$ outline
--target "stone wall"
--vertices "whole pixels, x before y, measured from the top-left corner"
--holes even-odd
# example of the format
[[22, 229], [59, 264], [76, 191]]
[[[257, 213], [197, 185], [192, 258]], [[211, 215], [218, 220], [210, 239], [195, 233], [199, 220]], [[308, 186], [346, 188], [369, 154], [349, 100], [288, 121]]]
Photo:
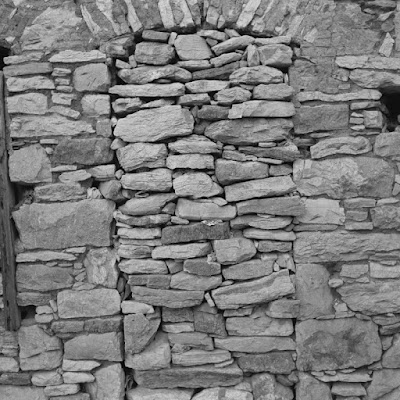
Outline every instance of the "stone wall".
[[0, 398], [78, 400], [191, 400], [292, 400], [394, 400], [400, 396], [399, 203], [399, 131], [390, 103], [400, 91], [396, 2], [272, 1], [225, 2], [167, 1], [71, 1], [35, 2], [27, 1], [4, 4], [0, 36], [13, 50], [5, 68], [10, 137], [10, 177], [20, 197], [13, 217], [19, 236], [16, 245], [18, 303], [23, 317], [19, 332], [0, 331]]

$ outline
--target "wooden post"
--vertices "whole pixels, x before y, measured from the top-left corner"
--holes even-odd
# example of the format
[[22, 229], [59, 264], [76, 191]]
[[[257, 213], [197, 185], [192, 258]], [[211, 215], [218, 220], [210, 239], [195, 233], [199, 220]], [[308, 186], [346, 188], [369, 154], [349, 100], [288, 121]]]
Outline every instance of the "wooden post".
[[20, 315], [17, 303], [16, 280], [16, 267], [14, 249], [14, 232], [11, 220], [11, 210], [14, 203], [14, 198], [8, 172], [8, 150], [9, 142], [7, 137], [6, 126], [5, 95], [3, 74], [0, 70], [0, 267], [3, 277], [4, 320], [6, 330], [17, 330], [20, 325]]

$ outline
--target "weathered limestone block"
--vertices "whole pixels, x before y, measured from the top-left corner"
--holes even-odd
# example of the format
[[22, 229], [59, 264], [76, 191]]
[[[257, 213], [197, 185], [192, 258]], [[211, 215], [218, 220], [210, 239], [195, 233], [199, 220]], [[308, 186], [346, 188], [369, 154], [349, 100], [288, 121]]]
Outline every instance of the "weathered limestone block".
[[36, 386], [58, 385], [63, 383], [63, 378], [61, 374], [56, 370], [54, 371], [55, 370], [51, 371], [46, 371], [44, 372], [42, 371], [32, 374], [32, 384]]
[[74, 136], [82, 134], [94, 133], [94, 130], [91, 124], [85, 121], [73, 121], [63, 116], [55, 114], [48, 116], [20, 116], [12, 118], [10, 125], [11, 138], [42, 138], [50, 136], [52, 137], [57, 136]]
[[248, 239], [242, 238], [231, 238], [233, 239], [219, 240], [214, 241], [213, 245], [215, 253], [217, 260], [220, 264], [227, 265], [236, 264], [251, 259], [256, 253], [256, 249], [252, 241]]
[[34, 74], [50, 74], [53, 70], [52, 64], [48, 62], [34, 62], [32, 63], [28, 63], [17, 65], [13, 65], [4, 67], [4, 76], [7, 78], [17, 76], [29, 75]]
[[222, 185], [227, 185], [238, 182], [252, 179], [256, 179], [267, 178], [269, 170], [269, 165], [264, 163], [258, 162], [239, 162], [231, 160], [221, 159], [216, 159], [216, 168], [215, 172], [218, 180]]
[[207, 291], [215, 288], [221, 285], [222, 281], [222, 277], [220, 275], [216, 276], [203, 276], [191, 274], [182, 271], [172, 275], [171, 280], [170, 286], [172, 289], [189, 290], [196, 290]]
[[336, 200], [320, 198], [321, 199], [305, 199], [304, 202], [305, 208], [305, 212], [301, 215], [297, 217], [297, 221], [302, 223], [309, 224], [326, 224], [343, 225], [345, 221], [344, 209], [340, 207], [339, 201]]
[[254, 259], [227, 267], [223, 269], [222, 273], [225, 279], [230, 280], [247, 280], [261, 277], [269, 275], [273, 272], [273, 262], [268, 263], [268, 262], [262, 260]]
[[173, 81], [182, 82], [184, 83], [190, 81], [193, 75], [188, 71], [175, 65], [167, 65], [159, 67], [155, 66], [143, 66], [131, 69], [123, 69], [118, 72], [118, 76], [125, 82], [128, 84], [146, 84], [155, 81], [159, 79], [169, 79]]
[[290, 374], [296, 367], [291, 353], [286, 351], [271, 351], [271, 352], [259, 354], [242, 354], [238, 359], [238, 364], [241, 369], [246, 373], [252, 373], [267, 372], [275, 374]]
[[211, 247], [210, 243], [206, 242], [204, 243], [194, 243], [179, 245], [170, 245], [160, 246], [155, 248], [152, 253], [152, 259], [176, 259], [180, 260], [205, 256], [211, 252]]
[[86, 188], [78, 184], [73, 183], [69, 184], [57, 183], [40, 186], [35, 186], [34, 191], [34, 197], [36, 202], [56, 202], [71, 201], [82, 200], [86, 199], [87, 195]]
[[30, 205], [24, 205], [12, 214], [20, 235], [23, 246], [27, 249], [35, 249], [39, 248], [56, 249], [87, 245], [102, 246], [108, 246], [111, 244], [110, 237], [110, 224], [112, 220], [112, 215], [115, 206], [113, 202], [93, 199], [70, 203], [62, 203], [46, 204], [34, 203]]
[[284, 215], [283, 216], [289, 215], [298, 216], [305, 214], [305, 206], [303, 202], [300, 197], [296, 196], [286, 197], [269, 198], [249, 200], [237, 203], [238, 215], [243, 215], [256, 213], [259, 214]]
[[119, 269], [123, 272], [130, 274], [168, 274], [168, 269], [165, 262], [160, 260], [146, 259], [131, 259], [129, 260], [122, 260], [118, 265]]
[[5, 357], [1, 355], [0, 358], [0, 371], [1, 373], [14, 372], [19, 372], [19, 363], [15, 358], [9, 357]]
[[211, 124], [205, 129], [205, 135], [211, 139], [216, 141], [220, 141], [227, 144], [238, 145], [246, 145], [257, 144], [260, 142], [281, 141], [286, 139], [293, 124], [289, 119], [282, 119], [278, 118], [274, 119], [268, 119], [260, 118], [256, 119], [248, 118], [243, 119], [219, 121]]
[[141, 353], [148, 345], [153, 339], [157, 332], [157, 330], [160, 324], [160, 318], [156, 318], [148, 319], [144, 315], [140, 314], [132, 314], [124, 317], [124, 324], [125, 346], [125, 352], [129, 354], [134, 354]]
[[225, 197], [228, 202], [233, 202], [255, 198], [264, 197], [271, 197], [283, 195], [295, 191], [296, 187], [290, 176], [284, 176], [282, 177], [273, 177], [269, 178], [252, 180], [233, 184], [229, 186], [225, 186]]
[[299, 319], [303, 320], [317, 317], [334, 315], [334, 307], [333, 309], [334, 298], [328, 283], [330, 276], [328, 269], [321, 265], [315, 264], [296, 264], [296, 299], [300, 300]]
[[108, 288], [115, 289], [117, 286], [119, 272], [116, 266], [116, 251], [109, 248], [101, 248], [97, 249], [92, 249], [88, 252], [84, 261], [88, 282]]
[[0, 385], [0, 397], [5, 399], [22, 400], [46, 400], [47, 398], [44, 393], [44, 389], [42, 388], [26, 386], [2, 385]]
[[350, 80], [356, 84], [361, 87], [372, 89], [384, 89], [388, 88], [392, 89], [400, 86], [400, 80], [397, 72], [370, 70], [356, 69], [350, 72]]
[[172, 353], [172, 363], [175, 365], [188, 366], [192, 366], [208, 364], [214, 364], [221, 363], [226, 361], [231, 360], [231, 356], [230, 352], [223, 350], [214, 350], [212, 351], [198, 350], [190, 350], [186, 352], [182, 353]]
[[317, 159], [338, 154], [345, 154], [356, 155], [366, 153], [368, 153], [372, 148], [370, 141], [366, 138], [361, 136], [355, 137], [343, 137], [333, 138], [322, 140], [317, 143], [310, 148], [312, 158]]
[[19, 292], [28, 291], [40, 291], [44, 292], [63, 289], [72, 287], [74, 280], [71, 269], [52, 267], [40, 264], [19, 264], [17, 267], [16, 277], [17, 285], [17, 289]]
[[178, 35], [174, 42], [174, 46], [178, 55], [181, 60], [203, 60], [208, 59], [212, 57], [212, 53], [205, 39], [200, 36], [196, 34], [191, 34], [189, 35]]
[[325, 194], [337, 199], [363, 196], [368, 197], [375, 197], [382, 198], [391, 196], [394, 176], [393, 168], [385, 161], [381, 159], [373, 159], [365, 157], [359, 157], [355, 158], [343, 157], [344, 158], [328, 159], [320, 161], [305, 160], [299, 160], [294, 163], [294, 180], [300, 193], [307, 196], [313, 196]]
[[394, 131], [396, 132], [388, 132], [382, 133], [377, 136], [375, 141], [374, 152], [377, 155], [381, 157], [392, 157], [395, 159], [400, 160], [400, 153], [399, 149], [400, 141], [400, 132]]
[[110, 147], [111, 145], [111, 140], [107, 138], [90, 138], [86, 139], [62, 139], [54, 149], [53, 160], [56, 164], [75, 164], [92, 165], [105, 164], [111, 162], [113, 158], [113, 152]]
[[283, 73], [278, 69], [266, 66], [256, 66], [254, 67], [246, 67], [240, 68], [231, 74], [229, 78], [232, 83], [237, 84], [246, 84], [255, 85], [262, 84], [283, 83]]
[[109, 116], [111, 111], [110, 100], [110, 96], [105, 94], [87, 94], [83, 96], [81, 101], [83, 114], [92, 117]]
[[67, 384], [76, 383], [81, 383], [92, 382], [96, 379], [95, 378], [91, 373], [87, 372], [69, 372], [65, 371], [62, 376], [64, 383], [69, 383]]
[[232, 386], [241, 382], [243, 378], [243, 373], [237, 365], [233, 365], [223, 368], [219, 368], [207, 365], [208, 366], [182, 367], [173, 367], [168, 369], [164, 369], [156, 371], [135, 371], [134, 376], [135, 381], [140, 385], [151, 388], [174, 388], [178, 387], [191, 388], [207, 387], [226, 386]]
[[139, 63], [155, 65], [165, 65], [171, 62], [175, 55], [175, 51], [173, 47], [169, 45], [155, 42], [141, 42], [136, 45], [135, 54], [135, 60]]
[[87, 361], [75, 360], [70, 360], [64, 357], [62, 367], [63, 371], [70, 371], [75, 372], [90, 371], [100, 366], [101, 364], [100, 362], [88, 360]]
[[156, 306], [162, 306], [172, 308], [177, 308], [192, 307], [201, 304], [204, 297], [204, 292], [200, 291], [167, 290], [158, 289], [154, 289], [138, 286], [132, 286], [132, 298], [137, 301]]
[[400, 371], [399, 369], [389, 369], [385, 368], [381, 370], [374, 371], [372, 377], [372, 381], [370, 385], [367, 389], [367, 394], [369, 399], [374, 400], [382, 398], [385, 399], [385, 395], [396, 392], [395, 389], [399, 387]]
[[168, 143], [168, 147], [171, 151], [182, 154], [193, 154], [197, 153], [202, 154], [212, 154], [214, 153], [219, 154], [222, 146], [218, 146], [218, 144], [203, 136], [197, 135], [192, 135], [182, 138], [170, 143]]
[[127, 201], [123, 206], [119, 207], [119, 210], [124, 213], [134, 216], [138, 216], [158, 214], [160, 213], [162, 208], [169, 202], [175, 200], [177, 197], [175, 193], [167, 193], [165, 194], [157, 194], [153, 195], [143, 198], [134, 198]]
[[293, 293], [294, 293], [295, 289], [289, 277], [288, 270], [282, 270], [282, 271], [274, 273], [268, 276], [244, 283], [237, 283], [229, 286], [221, 287], [212, 291], [212, 296], [216, 306], [220, 309], [235, 309], [245, 305], [265, 303]]
[[248, 391], [238, 389], [228, 388], [220, 388], [216, 387], [218, 388], [205, 389], [198, 393], [193, 397], [193, 400], [218, 400], [222, 394], [228, 398], [234, 400], [252, 400], [253, 398], [252, 394]]
[[119, 363], [107, 365], [101, 367], [94, 372], [95, 382], [85, 384], [85, 388], [92, 398], [98, 400], [123, 400], [125, 393], [125, 374], [123, 369]]
[[293, 332], [293, 322], [289, 319], [274, 319], [262, 314], [257, 317], [259, 318], [245, 317], [232, 317], [226, 319], [226, 327], [227, 331], [230, 336], [290, 336]]
[[119, 362], [123, 360], [122, 352], [123, 344], [123, 337], [121, 332], [109, 332], [107, 333], [80, 335], [69, 340], [64, 343], [64, 356], [69, 359], [76, 360], [95, 360], [114, 361]]
[[300, 371], [307, 371], [311, 370], [316, 371], [341, 369], [354, 367], [355, 368], [370, 364], [380, 359], [382, 354], [381, 342], [378, 333], [378, 327], [372, 321], [362, 321], [356, 318], [343, 318], [345, 319], [323, 320], [310, 320], [298, 323], [296, 327], [297, 367]]
[[126, 85], [116, 85], [109, 89], [109, 93], [118, 95], [124, 97], [128, 97], [132, 98], [139, 97], [151, 97], [149, 98], [168, 97], [166, 98], [181, 96], [185, 94], [185, 87], [182, 83], [160, 84], [154, 84], [150, 83], [148, 84], [136, 85], [132, 84]]
[[55, 85], [53, 81], [49, 78], [45, 76], [39, 76], [35, 76], [26, 78], [17, 78], [11, 77], [6, 80], [7, 89], [11, 93], [23, 92], [29, 90], [44, 90], [55, 89]]
[[294, 253], [295, 261], [299, 263], [313, 263], [343, 261], [357, 261], [366, 259], [377, 254], [388, 253], [394, 252], [394, 254], [398, 254], [400, 247], [400, 235], [395, 233], [387, 234], [378, 232], [370, 233], [352, 233], [341, 230], [330, 232], [297, 232], [297, 239], [294, 243]]
[[285, 68], [291, 66], [292, 62], [293, 51], [290, 47], [283, 44], [271, 44], [267, 45], [258, 47], [258, 53], [260, 58], [261, 64], [278, 68]]
[[254, 38], [252, 36], [246, 35], [245, 35], [237, 37], [233, 37], [218, 44], [212, 47], [213, 52], [218, 56], [224, 53], [227, 53], [232, 52], [239, 49], [243, 49], [254, 42]]
[[229, 112], [229, 119], [235, 119], [247, 117], [279, 118], [283, 118], [292, 117], [296, 112], [293, 104], [288, 102], [275, 101], [255, 100], [251, 100], [241, 103], [232, 105], [232, 106]]
[[189, 93], [201, 93], [216, 92], [221, 90], [226, 89], [229, 87], [229, 82], [222, 80], [215, 80], [199, 79], [201, 80], [197, 80], [190, 82], [186, 83], [185, 86], [186, 88]]
[[118, 314], [120, 311], [120, 298], [118, 292], [112, 289], [95, 289], [91, 290], [84, 290], [80, 291], [66, 290], [58, 293], [57, 297], [58, 313], [61, 318], [71, 318], [90, 317], [112, 315]]
[[74, 85], [75, 89], [79, 92], [107, 92], [110, 86], [111, 82], [111, 76], [107, 66], [99, 63], [100, 64], [87, 64], [79, 67], [75, 69], [73, 76]]
[[168, 226], [162, 229], [162, 235], [161, 240], [163, 244], [180, 243], [203, 240], [214, 240], [229, 239], [229, 224], [225, 222], [220, 222], [209, 224], [201, 222], [202, 223], [195, 223], [187, 225]]
[[29, 94], [24, 94], [12, 96], [7, 98], [7, 110], [9, 114], [13, 114], [17, 113], [28, 114], [43, 115], [47, 113], [48, 107], [47, 97], [40, 93], [27, 93]]
[[294, 89], [290, 86], [284, 83], [279, 84], [263, 85], [259, 85], [254, 88], [252, 95], [253, 99], [262, 100], [278, 100], [283, 101], [291, 99], [294, 93]]
[[212, 155], [204, 154], [183, 154], [181, 155], [169, 155], [166, 160], [166, 166], [170, 169], [174, 170], [175, 169], [214, 169], [214, 159]]
[[127, 399], [130, 400], [189, 400], [192, 398], [193, 390], [183, 389], [151, 389], [143, 387], [137, 386], [137, 387], [126, 392]]
[[247, 238], [259, 240], [265, 240], [284, 241], [288, 242], [295, 241], [296, 237], [295, 233], [291, 231], [277, 230], [269, 230], [254, 228], [248, 228], [243, 230], [243, 236]]
[[395, 205], [383, 205], [378, 207], [371, 209], [371, 216], [374, 227], [382, 229], [400, 229], [400, 208]]
[[51, 164], [48, 156], [44, 148], [38, 144], [34, 145], [28, 146], [14, 151], [10, 154], [9, 161], [9, 174], [11, 182], [16, 182], [24, 184], [40, 183], [45, 182], [52, 182]]
[[294, 396], [291, 388], [283, 385], [276, 380], [274, 376], [268, 373], [263, 373], [251, 376], [251, 383], [253, 390], [254, 400], [261, 400], [265, 399], [265, 393], [271, 393], [276, 399], [293, 400]]
[[252, 95], [250, 91], [247, 90], [240, 87], [231, 87], [233, 88], [224, 89], [218, 92], [214, 97], [218, 104], [226, 106], [237, 103], [241, 103], [250, 100]]
[[331, 392], [328, 384], [322, 382], [315, 378], [311, 375], [306, 373], [300, 372], [299, 375], [299, 381], [296, 386], [296, 399], [301, 400], [319, 400], [321, 399], [332, 400]]
[[53, 396], [57, 397], [60, 396], [64, 396], [73, 395], [79, 392], [80, 388], [80, 384], [62, 384], [58, 385], [48, 386], [44, 388], [44, 392], [47, 397]]
[[168, 334], [169, 341], [172, 347], [175, 345], [179, 345], [190, 348], [195, 348], [209, 351], [214, 349], [213, 341], [212, 338], [205, 333], [195, 332], [190, 332], [188, 333], [177, 333], [179, 334], [171, 333]]
[[303, 106], [297, 109], [294, 119], [295, 129], [295, 134], [303, 134], [313, 132], [345, 129], [348, 127], [349, 117], [349, 106], [344, 104], [335, 105], [331, 105], [308, 106]]
[[230, 336], [226, 338], [215, 338], [215, 347], [235, 352], [250, 353], [261, 353], [259, 352], [267, 353], [273, 351], [282, 351], [295, 350], [296, 345], [293, 339], [286, 337], [272, 337], [262, 336], [248, 337]]
[[176, 211], [176, 215], [180, 217], [193, 221], [214, 220], [219, 219], [217, 220], [228, 221], [236, 217], [236, 207], [231, 205], [220, 206], [212, 202], [199, 202], [188, 200], [183, 198], [179, 198], [177, 204]]
[[127, 174], [123, 175], [121, 179], [121, 183], [123, 188], [138, 191], [145, 191], [168, 192], [172, 187], [172, 172], [168, 169], [164, 168], [160, 168], [145, 172]]
[[65, 50], [50, 57], [49, 61], [52, 63], [78, 63], [82, 62], [86, 63], [95, 62], [106, 62], [106, 54], [98, 50], [83, 51]]
[[166, 162], [167, 152], [167, 148], [165, 144], [134, 143], [117, 150], [117, 158], [123, 169], [127, 172], [135, 170], [143, 167], [152, 168], [164, 167]]
[[206, 197], [211, 197], [219, 195], [223, 193], [223, 189], [219, 185], [213, 181], [209, 175], [204, 172], [190, 172], [176, 177], [173, 181], [173, 187], [175, 192], [177, 196], [182, 197], [191, 197], [195, 199]]
[[174, 137], [190, 135], [193, 129], [194, 123], [193, 117], [189, 111], [178, 106], [166, 106], [159, 108], [139, 111], [124, 118], [119, 119], [114, 131], [114, 135], [128, 142], [154, 142]]

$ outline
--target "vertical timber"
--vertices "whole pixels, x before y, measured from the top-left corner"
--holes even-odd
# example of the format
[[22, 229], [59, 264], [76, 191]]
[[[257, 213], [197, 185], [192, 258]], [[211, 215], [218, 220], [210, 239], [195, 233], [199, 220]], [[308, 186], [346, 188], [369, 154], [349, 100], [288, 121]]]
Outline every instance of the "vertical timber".
[[8, 174], [8, 143], [6, 129], [6, 118], [4, 88], [4, 79], [3, 74], [0, 70], [0, 266], [3, 276], [4, 319], [5, 329], [14, 331], [18, 329], [20, 325], [20, 316], [17, 303], [16, 292], [16, 267], [14, 249], [14, 236], [13, 227], [11, 221], [11, 209], [14, 202], [14, 198]]

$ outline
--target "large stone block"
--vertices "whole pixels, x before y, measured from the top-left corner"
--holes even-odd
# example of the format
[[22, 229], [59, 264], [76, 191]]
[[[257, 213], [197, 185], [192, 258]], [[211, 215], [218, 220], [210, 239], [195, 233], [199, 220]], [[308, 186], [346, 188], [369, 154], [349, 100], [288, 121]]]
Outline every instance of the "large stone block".
[[391, 196], [394, 179], [394, 171], [390, 164], [381, 159], [362, 157], [353, 158], [343, 157], [344, 158], [328, 159], [320, 161], [304, 160], [299, 160], [294, 163], [294, 180], [300, 193], [306, 196], [328, 195], [333, 198], [338, 199], [356, 197], [373, 197], [382, 198]]
[[388, 205], [384, 205], [371, 209], [371, 217], [374, 227], [382, 229], [400, 229], [400, 208], [395, 205]]
[[299, 381], [296, 386], [296, 400], [320, 400], [322, 399], [327, 400], [332, 400], [331, 392], [329, 385], [320, 381], [312, 376], [312, 375], [300, 372], [299, 375]]
[[225, 338], [215, 338], [215, 347], [218, 348], [228, 350], [233, 352], [250, 353], [261, 353], [259, 352], [267, 353], [273, 351], [291, 351], [295, 350], [295, 343], [293, 339], [286, 337], [249, 336], [245, 337], [232, 336]]
[[297, 220], [302, 223], [311, 224], [326, 224], [343, 225], [345, 221], [344, 209], [340, 207], [339, 201], [330, 199], [319, 198], [319, 199], [304, 199], [305, 210], [304, 214], [297, 217]]
[[305, 207], [304, 203], [300, 197], [296, 196], [292, 196], [290, 197], [286, 197], [268, 198], [249, 200], [237, 203], [238, 215], [243, 215], [256, 213], [257, 214], [268, 214], [282, 216], [302, 216], [305, 212]]
[[59, 316], [62, 318], [70, 318], [91, 317], [113, 315], [118, 314], [120, 310], [120, 297], [118, 291], [113, 289], [95, 289], [91, 290], [86, 290], [78, 291], [68, 290], [58, 293], [57, 300]]
[[176, 211], [176, 215], [180, 217], [193, 221], [214, 220], [218, 219], [224, 221], [228, 221], [236, 217], [236, 207], [231, 205], [221, 206], [212, 202], [199, 202], [188, 200], [183, 198], [179, 198], [177, 204]]
[[224, 185], [228, 185], [234, 183], [254, 179], [258, 179], [267, 178], [269, 170], [269, 165], [265, 163], [257, 162], [239, 162], [231, 160], [221, 159], [216, 160], [215, 170], [216, 176], [220, 184]]
[[190, 112], [186, 109], [181, 108], [181, 106], [166, 106], [159, 108], [139, 111], [124, 118], [119, 119], [114, 131], [114, 135], [128, 142], [154, 142], [174, 137], [190, 135], [192, 132], [194, 124], [194, 120]]
[[296, 327], [297, 363], [297, 368], [301, 371], [311, 371], [332, 370], [350, 368], [356, 368], [374, 363], [380, 359], [382, 354], [381, 342], [378, 333], [378, 327], [371, 321], [362, 321], [356, 318], [343, 318], [345, 319], [323, 320], [310, 320], [299, 323]]
[[88, 282], [96, 285], [100, 285], [112, 289], [116, 288], [119, 274], [119, 272], [116, 266], [116, 254], [115, 250], [108, 248], [100, 248], [98, 249], [92, 249], [88, 252], [84, 261]]
[[104, 64], [97, 63], [99, 64], [87, 64], [79, 67], [75, 69], [73, 77], [75, 89], [79, 92], [107, 92], [109, 87], [111, 83], [111, 76], [107, 66]]
[[164, 167], [166, 163], [166, 159], [168, 152], [165, 144], [134, 143], [117, 150], [117, 157], [122, 167], [126, 171], [132, 171], [143, 167], [152, 168]]
[[400, 160], [400, 152], [399, 148], [400, 144], [400, 132], [395, 131], [393, 132], [388, 132], [382, 133], [376, 137], [375, 141], [374, 152], [377, 155], [381, 157], [392, 157], [396, 159], [396, 160]]
[[46, 400], [47, 398], [44, 393], [44, 389], [35, 387], [25, 386], [1, 385], [0, 386], [0, 398], [4, 399], [15, 400]]
[[270, 351], [272, 352], [257, 354], [242, 354], [238, 359], [238, 364], [241, 369], [246, 373], [252, 373], [267, 372], [275, 374], [290, 374], [296, 368], [291, 352], [285, 351]]
[[77, 246], [91, 245], [96, 246], [108, 246], [111, 244], [110, 233], [110, 226], [112, 219], [112, 215], [115, 206], [113, 202], [104, 200], [84, 200], [79, 202], [67, 203], [41, 204], [35, 203], [28, 205], [24, 205], [12, 214], [20, 235], [22, 245], [27, 249], [38, 249], [42, 248], [53, 249], [59, 249]]
[[223, 309], [235, 309], [246, 305], [263, 303], [271, 301], [290, 294], [293, 294], [295, 290], [289, 276], [288, 270], [283, 270], [265, 277], [248, 282], [235, 284], [228, 286], [219, 288], [212, 291], [212, 297], [218, 308]]
[[52, 181], [51, 165], [50, 160], [46, 152], [42, 146], [38, 144], [21, 148], [12, 152], [9, 158], [9, 173], [11, 182], [15, 182], [23, 184], [28, 184], [48, 182]]
[[157, 332], [157, 330], [160, 324], [160, 318], [152, 318], [150, 319], [145, 316], [141, 314], [133, 314], [125, 316], [124, 321], [125, 348], [125, 352], [129, 354], [134, 354], [141, 353], [146, 347], [153, 339]]
[[345, 129], [348, 127], [349, 117], [349, 107], [343, 103], [338, 105], [302, 106], [296, 110], [297, 112], [294, 118], [295, 129], [295, 133], [302, 134], [313, 132]]
[[221, 386], [232, 386], [241, 382], [243, 378], [243, 374], [240, 368], [235, 365], [222, 368], [206, 365], [208, 366], [184, 367], [173, 367], [168, 369], [164, 369], [156, 371], [135, 371], [134, 378], [139, 385], [151, 388], [174, 388], [178, 387], [189, 388], [212, 387]]
[[114, 361], [119, 362], [123, 360], [123, 337], [121, 332], [110, 332], [108, 333], [81, 335], [75, 337], [69, 340], [64, 343], [64, 356], [69, 359], [74, 360], [95, 360]]
[[193, 390], [179, 389], [151, 389], [139, 386], [126, 392], [127, 400], [189, 400], [192, 398]]
[[355, 137], [340, 137], [330, 138], [323, 140], [318, 141], [318, 143], [310, 147], [311, 155], [312, 159], [317, 159], [338, 154], [344, 154], [357, 155], [369, 152], [372, 148], [370, 141], [366, 138], [361, 136]]
[[27, 93], [13, 96], [7, 98], [7, 110], [9, 114], [13, 114], [17, 113], [28, 114], [42, 115], [46, 114], [48, 108], [47, 97], [40, 93]]
[[154, 42], [145, 42], [147, 41], [137, 44], [135, 52], [135, 58], [138, 63], [148, 64], [155, 65], [165, 65], [169, 63], [173, 59], [175, 55], [175, 51], [173, 47], [167, 44], [160, 43]]
[[341, 230], [330, 232], [297, 232], [297, 239], [294, 243], [294, 253], [295, 261], [299, 263], [314, 263], [344, 261], [355, 261], [367, 259], [378, 254], [391, 253], [397, 256], [400, 254], [400, 234], [393, 233], [387, 234], [378, 232], [370, 233], [354, 233]]

